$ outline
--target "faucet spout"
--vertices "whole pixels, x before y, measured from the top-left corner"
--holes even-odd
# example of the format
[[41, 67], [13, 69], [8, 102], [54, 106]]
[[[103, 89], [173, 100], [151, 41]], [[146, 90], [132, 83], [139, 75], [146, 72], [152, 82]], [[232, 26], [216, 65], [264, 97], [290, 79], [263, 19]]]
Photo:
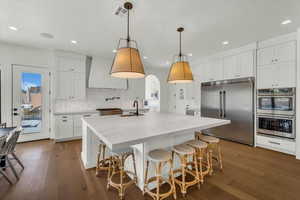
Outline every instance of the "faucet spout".
[[139, 115], [138, 102], [137, 100], [134, 100], [133, 105], [134, 108], [135, 106], [136, 110], [135, 115], [139, 116], [137, 115]]

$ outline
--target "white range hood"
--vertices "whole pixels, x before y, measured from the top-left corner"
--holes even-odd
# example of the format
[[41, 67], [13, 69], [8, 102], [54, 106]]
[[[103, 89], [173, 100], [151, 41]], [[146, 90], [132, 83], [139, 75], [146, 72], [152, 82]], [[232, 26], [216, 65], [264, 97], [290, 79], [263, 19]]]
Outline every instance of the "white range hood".
[[[128, 87], [127, 79], [123, 79], [111, 77], [109, 73], [111, 68], [112, 61], [110, 60], [99, 57], [92, 57], [92, 59], [86, 62], [87, 64], [87, 76], [88, 88], [97, 88], [118, 89], [127, 89]], [[86, 58], [89, 59], [91, 58]]]

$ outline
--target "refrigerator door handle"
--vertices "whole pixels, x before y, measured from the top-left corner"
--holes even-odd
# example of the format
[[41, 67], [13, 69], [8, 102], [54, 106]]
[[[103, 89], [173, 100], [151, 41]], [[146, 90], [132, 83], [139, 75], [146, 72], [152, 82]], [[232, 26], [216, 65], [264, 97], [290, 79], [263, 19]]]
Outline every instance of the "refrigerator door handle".
[[222, 118], [223, 114], [223, 113], [222, 106], [223, 108], [222, 101], [223, 103], [222, 96], [222, 91], [219, 91], [219, 118]]
[[226, 91], [223, 91], [223, 110], [222, 108], [223, 112], [223, 118], [226, 118]]

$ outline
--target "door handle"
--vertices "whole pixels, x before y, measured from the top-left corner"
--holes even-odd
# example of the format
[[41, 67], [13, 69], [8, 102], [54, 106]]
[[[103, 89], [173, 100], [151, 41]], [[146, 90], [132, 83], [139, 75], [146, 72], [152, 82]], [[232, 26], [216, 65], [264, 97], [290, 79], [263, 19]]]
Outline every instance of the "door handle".
[[17, 108], [13, 108], [13, 111], [18, 111], [18, 109]]
[[220, 91], [219, 94], [219, 118], [222, 118], [223, 113], [222, 108], [222, 91]]
[[18, 113], [13, 113], [14, 116], [18, 116]]
[[226, 91], [223, 91], [223, 118], [226, 118]]

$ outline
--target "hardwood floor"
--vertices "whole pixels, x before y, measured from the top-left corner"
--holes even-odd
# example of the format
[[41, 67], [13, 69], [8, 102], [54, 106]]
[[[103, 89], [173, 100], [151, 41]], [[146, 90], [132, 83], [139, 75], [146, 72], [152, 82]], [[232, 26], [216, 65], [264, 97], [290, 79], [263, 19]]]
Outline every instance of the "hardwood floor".
[[[99, 177], [95, 177], [95, 170], [84, 170], [80, 159], [81, 145], [81, 141], [76, 141], [61, 143], [55, 143], [49, 140], [35, 142], [25, 143], [17, 145], [17, 154], [23, 162], [26, 168], [21, 174], [21, 179], [13, 186], [9, 186], [0, 176], [0, 200], [7, 200], [111, 200], [118, 199], [118, 193], [112, 189], [107, 192], [105, 174]], [[224, 200], [247, 199], [251, 200], [258, 199], [266, 200], [277, 199], [300, 199], [300, 161], [291, 156], [258, 148], [254, 148], [226, 141], [222, 141], [222, 148], [224, 160], [224, 173], [216, 170], [214, 175], [205, 179], [205, 182], [199, 191], [196, 187], [189, 189], [186, 199], [191, 200]], [[141, 192], [137, 187], [133, 186], [128, 189], [125, 198], [129, 200], [151, 199], [149, 196], [143, 197]], [[183, 198], [178, 193], [178, 200]]]

